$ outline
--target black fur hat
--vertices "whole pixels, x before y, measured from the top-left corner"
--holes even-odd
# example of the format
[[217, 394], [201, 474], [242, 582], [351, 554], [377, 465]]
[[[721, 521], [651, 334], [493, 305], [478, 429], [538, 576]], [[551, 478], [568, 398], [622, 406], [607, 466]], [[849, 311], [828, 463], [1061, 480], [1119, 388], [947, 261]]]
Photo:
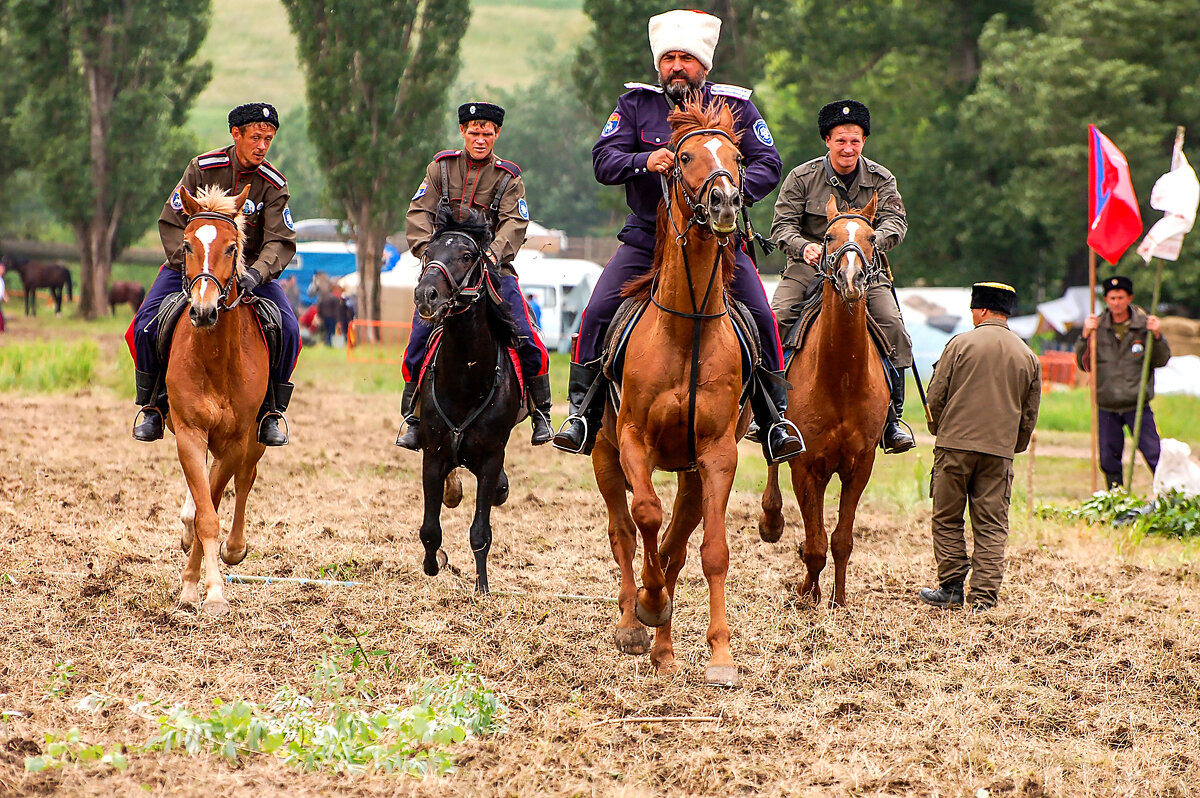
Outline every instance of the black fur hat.
[[502, 126], [506, 110], [497, 105], [483, 102], [469, 102], [460, 106], [458, 110], [459, 124], [463, 125], [475, 120], [493, 122], [497, 128]]
[[1014, 288], [1005, 284], [994, 282], [982, 282], [972, 285], [970, 308], [991, 310], [1011, 317], [1016, 312], [1017, 295]]
[[818, 125], [821, 138], [824, 139], [834, 127], [844, 124], [856, 124], [862, 128], [864, 137], [870, 134], [870, 114], [868, 108], [862, 103], [849, 98], [829, 103], [821, 108], [818, 118]]
[[1123, 290], [1132, 295], [1134, 293], [1132, 280], [1128, 277], [1124, 276], [1113, 276], [1103, 281], [1102, 286], [1102, 294], [1106, 294], [1111, 291], [1116, 290]]
[[263, 123], [270, 124], [278, 130], [279, 126], [279, 116], [275, 107], [267, 103], [248, 103], [235, 108], [228, 114], [228, 121], [230, 129], [254, 123]]

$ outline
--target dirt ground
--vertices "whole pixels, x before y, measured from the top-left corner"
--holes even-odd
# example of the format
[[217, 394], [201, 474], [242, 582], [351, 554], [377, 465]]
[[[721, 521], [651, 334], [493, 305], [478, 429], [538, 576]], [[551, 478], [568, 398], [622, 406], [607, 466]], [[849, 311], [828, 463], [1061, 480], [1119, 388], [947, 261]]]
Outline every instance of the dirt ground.
[[[325, 566], [364, 583], [361, 587], [229, 586], [232, 615], [215, 620], [177, 606], [182, 483], [172, 438], [150, 446], [130, 439], [131, 406], [100, 389], [69, 396], [0, 396], [0, 569], [17, 581], [0, 580], [0, 710], [21, 712], [0, 728], [0, 794], [347, 795], [900, 795], [943, 796], [1188, 795], [1200, 788], [1200, 581], [1192, 565], [1144, 568], [1119, 559], [1103, 537], [1014, 539], [1001, 604], [985, 616], [930, 612], [914, 594], [933, 577], [927, 507], [863, 513], [849, 576], [849, 607], [834, 612], [795, 601], [800, 576], [798, 514], [788, 496], [789, 530], [773, 547], [756, 536], [757, 495], [737, 492], [730, 504], [729, 618], [744, 684], [738, 691], [705, 687], [707, 593], [694, 543], [676, 601], [676, 650], [684, 669], [667, 679], [613, 648], [614, 604], [552, 598], [556, 592], [611, 598], [618, 583], [588, 460], [528, 446], [528, 425], [519, 428], [508, 451], [512, 499], [495, 513], [490, 575], [492, 589], [528, 593], [475, 599], [467, 530], [474, 485], [460, 508], [443, 513], [452, 572], [430, 579], [421, 573], [419, 457], [390, 445], [398, 422], [395, 397], [358, 395], [300, 385], [292, 408], [293, 445], [266, 454], [249, 508], [250, 557], [235, 572], [312, 578]], [[207, 708], [214, 698], [266, 701], [284, 684], [304, 689], [329, 636], [346, 626], [402, 664], [398, 676], [375, 681], [394, 696], [424, 677], [448, 674], [454, 657], [474, 663], [508, 708], [508, 733], [459, 745], [457, 773], [441, 778], [299, 774], [270, 757], [249, 758], [238, 768], [209, 755], [133, 754], [123, 775], [95, 765], [27, 775], [23, 757], [37, 752], [44, 734], [77, 726], [93, 742], [141, 744], [156, 726], [130, 709], [140, 698]], [[91, 690], [120, 699], [101, 714], [75, 708]], [[75, 664], [63, 696], [48, 695], [57, 662]], [[717, 716], [719, 720], [619, 722], [631, 716]]]

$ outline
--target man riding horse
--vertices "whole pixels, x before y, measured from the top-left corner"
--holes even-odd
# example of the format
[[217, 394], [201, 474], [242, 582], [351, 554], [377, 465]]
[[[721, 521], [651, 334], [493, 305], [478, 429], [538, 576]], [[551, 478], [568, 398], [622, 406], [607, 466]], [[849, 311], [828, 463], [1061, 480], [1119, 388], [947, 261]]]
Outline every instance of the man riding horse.
[[[497, 158], [493, 152], [506, 112], [498, 105], [472, 101], [459, 106], [458, 114], [464, 149], [439, 151], [427, 168], [426, 176], [413, 196], [406, 218], [406, 236], [412, 255], [423, 259], [425, 249], [433, 238], [439, 207], [450, 208], [452, 202], [458, 203], [460, 215], [471, 206], [485, 213], [495, 237], [485, 256], [496, 269], [494, 287], [507, 303], [519, 333], [518, 356], [529, 401], [530, 418], [533, 428], [531, 443], [536, 446], [549, 442], [553, 434], [550, 418], [551, 402], [547, 351], [530, 318], [512, 261], [523, 243], [530, 216], [520, 168], [513, 162]], [[395, 441], [398, 446], [415, 451], [421, 449], [418, 433], [419, 417], [415, 414], [417, 386], [431, 335], [437, 327], [423, 320], [414, 309], [411, 332], [403, 362], [404, 387], [401, 406], [409, 428]]]
[[135, 358], [137, 399], [142, 419], [134, 428], [134, 438], [145, 442], [162, 438], [167, 399], [163, 376], [167, 365], [158, 358], [159, 309], [167, 298], [183, 291], [184, 232], [188, 219], [181, 199], [184, 190], [195, 196], [200, 188], [214, 186], [236, 195], [249, 184], [250, 192], [243, 206], [246, 272], [238, 278], [239, 291], [274, 303], [281, 313], [282, 349], [259, 414], [258, 441], [267, 446], [281, 446], [289, 443], [284, 416], [294, 387], [290, 381], [300, 349], [299, 324], [277, 280], [296, 252], [296, 236], [288, 203], [290, 195], [284, 175], [265, 159], [280, 124], [277, 109], [266, 103], [251, 103], [236, 107], [227, 116], [233, 145], [194, 157], [164, 207], [159, 220], [159, 232], [167, 259], [141, 305], [128, 332]]
[[[790, 328], [800, 314], [800, 307], [816, 277], [828, 223], [825, 206], [832, 194], [843, 209], [864, 208], [877, 196], [874, 242], [876, 251], [883, 253], [901, 243], [907, 231], [906, 212], [893, 175], [883, 166], [860, 155], [870, 129], [869, 109], [855, 100], [842, 100], [824, 105], [818, 116], [818, 127], [829, 153], [798, 166], [784, 179], [775, 208], [771, 237], [787, 255], [787, 265], [772, 300], [772, 308], [784, 329]], [[911, 345], [892, 289], [890, 272], [884, 271], [867, 290], [868, 314], [875, 320], [887, 338], [891, 351], [883, 354], [892, 398], [881, 444], [886, 453], [902, 453], [914, 447], [913, 437], [900, 423], [904, 401], [904, 369], [912, 365]]]
[[[691, 96], [704, 102], [723, 101], [733, 110], [744, 167], [743, 200], [747, 206], [772, 192], [780, 179], [782, 163], [766, 123], [750, 99], [751, 90], [732, 85], [707, 83], [721, 24], [717, 17], [697, 11], [677, 10], [651, 17], [648, 34], [660, 85], [629, 83], [603, 128], [593, 151], [594, 174], [602, 185], [624, 185], [630, 213], [618, 238], [622, 243], [597, 282], [581, 320], [571, 368], [569, 388], [571, 414], [554, 439], [555, 447], [573, 453], [590, 453], [603, 417], [605, 391], [590, 391], [591, 400], [584, 406], [592, 385], [603, 378], [600, 362], [605, 332], [623, 299], [621, 292], [628, 279], [647, 273], [654, 258], [657, 210], [664, 193], [661, 179], [674, 165], [668, 113]], [[735, 274], [727, 290], [748, 307], [761, 338], [763, 366], [755, 377], [751, 402], [767, 461], [775, 463], [800, 454], [804, 446], [791, 424], [785, 420], [787, 382], [782, 379], [782, 354], [776, 322], [755, 267], [743, 244], [737, 244]]]

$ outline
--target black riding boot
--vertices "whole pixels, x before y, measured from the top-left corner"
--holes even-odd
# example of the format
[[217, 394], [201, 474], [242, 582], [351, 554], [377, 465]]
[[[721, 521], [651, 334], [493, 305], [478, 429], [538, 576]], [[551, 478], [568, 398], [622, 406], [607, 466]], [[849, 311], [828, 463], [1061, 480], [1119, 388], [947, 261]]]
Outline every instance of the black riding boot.
[[911, 433], [901, 421], [905, 397], [904, 368], [895, 368], [885, 365], [890, 385], [890, 403], [881, 444], [885, 454], [896, 454], [909, 451], [916, 445]]
[[552, 404], [549, 379], [549, 374], [533, 376], [528, 381], [528, 395], [530, 418], [533, 429], [531, 440], [532, 445], [539, 446], [550, 442], [554, 434], [550, 414]]
[[421, 447], [418, 432], [419, 418], [415, 413], [415, 402], [417, 395], [417, 383], [414, 381], [405, 383], [401, 399], [402, 412], [404, 416], [404, 422], [408, 427], [398, 435], [394, 445], [413, 451], [420, 451]]
[[782, 371], [774, 372], [760, 368], [753, 375], [754, 384], [750, 399], [754, 417], [758, 424], [760, 441], [768, 464], [776, 464], [797, 456], [806, 450], [798, 429], [793, 423], [785, 418], [787, 406], [787, 392], [789, 385]]
[[152, 372], [135, 371], [136, 401], [140, 408], [139, 412], [140, 422], [135, 417], [135, 425], [133, 429], [133, 437], [139, 441], [152, 442], [161, 439], [164, 434], [164, 421], [163, 414], [166, 407], [166, 398], [165, 391], [160, 392], [160, 377], [158, 373]]
[[572, 362], [570, 368], [569, 385], [570, 414], [553, 439], [554, 446], [566, 452], [578, 454], [590, 454], [603, 419], [605, 401], [604, 388], [605, 379], [600, 368]]
[[[290, 402], [294, 384], [287, 382], [277, 382], [272, 381], [268, 387], [268, 391], [259, 414], [257, 441], [268, 447], [283, 446], [289, 444], [288, 426], [287, 421], [283, 414]], [[279, 426], [282, 420], [284, 426]]]
[[1117, 473], [1104, 472], [1106, 481], [1106, 490], [1111, 490], [1118, 487], [1123, 487], [1123, 474]]

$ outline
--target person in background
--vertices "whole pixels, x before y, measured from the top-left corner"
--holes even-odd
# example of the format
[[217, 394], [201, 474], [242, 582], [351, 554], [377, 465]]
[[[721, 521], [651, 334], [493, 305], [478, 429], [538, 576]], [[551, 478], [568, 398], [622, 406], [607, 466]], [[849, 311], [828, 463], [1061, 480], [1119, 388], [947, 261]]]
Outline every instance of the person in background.
[[2, 305], [6, 300], [7, 296], [4, 276], [6, 272], [6, 266], [0, 261], [0, 332], [5, 332], [5, 321], [3, 313]]
[[534, 294], [528, 292], [525, 297], [531, 313], [536, 327], [540, 330], [542, 327], [542, 309]]

